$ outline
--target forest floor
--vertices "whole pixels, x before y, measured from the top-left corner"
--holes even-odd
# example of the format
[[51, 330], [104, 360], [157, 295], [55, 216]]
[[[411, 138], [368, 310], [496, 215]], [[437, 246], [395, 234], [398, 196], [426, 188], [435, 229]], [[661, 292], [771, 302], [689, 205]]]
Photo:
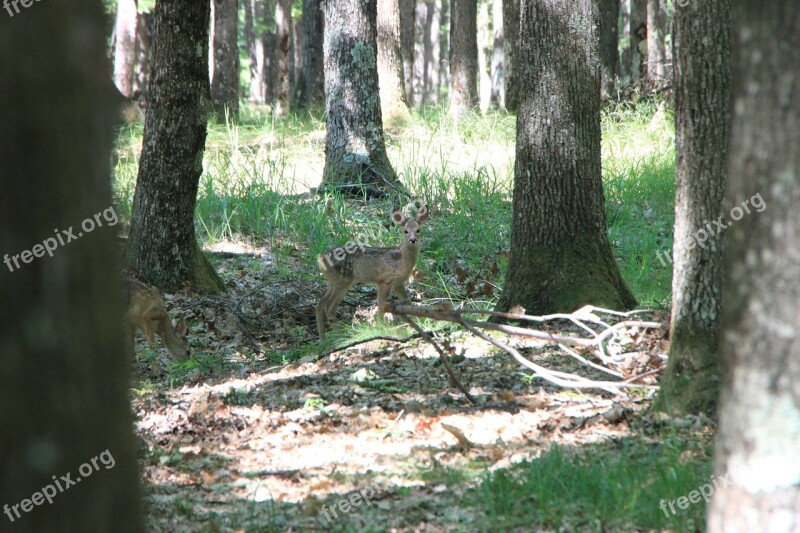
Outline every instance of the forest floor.
[[[427, 319], [418, 321], [447, 347], [455, 373], [477, 401], [473, 406], [451, 382], [434, 349], [422, 339], [402, 340], [414, 333], [396, 317], [392, 324], [376, 324], [374, 287], [353, 288], [339, 309], [340, 327], [323, 346], [317, 340], [314, 308], [325, 287], [313, 257], [366, 225], [377, 226], [386, 244], [396, 239], [380, 205], [311, 196], [296, 172], [319, 166], [319, 123], [294, 130], [253, 127], [249, 134], [219, 127], [210, 131], [206, 165], [209, 176], [198, 200], [198, 232], [204, 237], [206, 253], [228, 287], [228, 295], [211, 297], [184, 291], [165, 297], [172, 316], [187, 319], [193, 359], [173, 366], [163, 348], [153, 353], [139, 337], [132, 381], [132, 403], [141, 444], [148, 531], [503, 531], [570, 530], [612, 531], [702, 528], [703, 505], [670, 515], [659, 508], [660, 499], [674, 499], [699, 486], [708, 475], [713, 423], [697, 418], [675, 419], [647, 412], [668, 345], [663, 329], [642, 330], [627, 340], [625, 376], [653, 372], [620, 395], [596, 389], [566, 390], [536, 377], [504, 352], [458, 328]], [[417, 142], [411, 153], [402, 151], [402, 130], [390, 144], [390, 156], [433, 208], [418, 272], [409, 286], [415, 303], [492, 307], [504, 277], [507, 231], [491, 226], [508, 220], [511, 187], [497, 188], [485, 169], [494, 164], [501, 181], [510, 177], [508, 157], [513, 157], [513, 128], [489, 117], [459, 136], [476, 172], [457, 168], [459, 147]], [[654, 251], [672, 243], [663, 237], [671, 208], [652, 203], [663, 188], [660, 151], [653, 159], [621, 164], [633, 141], [625, 132], [604, 139], [604, 173], [641, 178], [624, 186], [606, 180], [612, 241], [624, 275], [648, 311], [636, 318], [665, 323], [668, 280], [654, 261]], [[609, 376], [568, 356], [556, 343], [492, 334], [543, 367], [603, 381]], [[120, 151], [116, 189], [123, 216], [130, 203], [140, 131], [134, 131]], [[260, 196], [252, 203], [256, 170], [268, 162], [281, 175], [292, 175], [292, 187], [257, 189]], [[573, 323], [553, 320], [536, 328], [567, 335], [578, 334]], [[488, 137], [503, 147], [500, 161], [480, 161]], [[244, 174], [251, 183], [236, 197], [221, 184]], [[417, 124], [432, 138], [455, 126], [428, 120]], [[642, 132], [660, 119], [654, 109], [631, 127]], [[162, 374], [151, 376], [149, 370], [154, 357], [161, 359]], [[438, 171], [426, 171], [438, 149], [442, 159]], [[377, 335], [401, 340], [366, 340]]]

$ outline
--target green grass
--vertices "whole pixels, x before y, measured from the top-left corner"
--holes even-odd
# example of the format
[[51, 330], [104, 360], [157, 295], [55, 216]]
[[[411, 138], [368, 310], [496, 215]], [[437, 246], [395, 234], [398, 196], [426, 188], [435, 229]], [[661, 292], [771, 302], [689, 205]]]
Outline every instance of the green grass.
[[[359, 206], [336, 195], [301, 197], [294, 196], [318, 185], [324, 164], [324, 113], [318, 109], [276, 119], [266, 109], [244, 106], [239, 124], [210, 124], [196, 211], [196, 230], [202, 243], [242, 239], [269, 245], [278, 263], [300, 252], [305, 268], [298, 276], [316, 276], [315, 256], [327, 249], [347, 243], [364, 230], [370, 235], [370, 245], [395, 245], [398, 235], [389, 219], [389, 203], [372, 202]], [[515, 130], [515, 117], [500, 113], [471, 113], [456, 120], [437, 107], [413, 113], [402, 127], [390, 127], [386, 132], [388, 155], [406, 186], [435, 209], [423, 229], [424, 246], [419, 267], [424, 274], [420, 284], [429, 298], [467, 300], [466, 292], [452, 283], [456, 263], [497, 290], [476, 303], [491, 307], [502, 285], [509, 247]], [[608, 227], [614, 251], [624, 277], [642, 306], [666, 307], [670, 302], [671, 268], [658, 260], [658, 251], [671, 252], [674, 202], [674, 153], [671, 115], [655, 101], [632, 105], [619, 105], [603, 112], [603, 172]], [[141, 124], [125, 127], [119, 132], [115, 184], [116, 201], [122, 218], [130, 217], [142, 132]]]
[[[489, 474], [468, 499], [468, 503], [483, 518], [486, 531], [520, 530], [597, 531], [624, 531], [669, 528], [676, 531], [693, 531], [704, 528], [705, 502], [692, 503], [682, 510], [675, 501], [709, 482], [711, 449], [695, 449], [688, 443], [668, 439], [662, 443], [647, 443], [636, 438], [580, 450], [555, 446], [535, 460]], [[673, 501], [674, 515], [669, 508], [669, 501]], [[664, 499], [666, 512], [661, 508]]]

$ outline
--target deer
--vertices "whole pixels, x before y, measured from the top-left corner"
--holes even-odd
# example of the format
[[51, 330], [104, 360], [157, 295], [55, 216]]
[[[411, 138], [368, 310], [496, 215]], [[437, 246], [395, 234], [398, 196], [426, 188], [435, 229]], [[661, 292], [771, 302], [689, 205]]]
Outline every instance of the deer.
[[326, 320], [335, 320], [337, 309], [346, 294], [355, 283], [375, 283], [377, 288], [378, 319], [383, 320], [388, 295], [391, 289], [404, 303], [412, 303], [405, 291], [404, 285], [416, 265], [419, 249], [418, 241], [421, 224], [426, 220], [428, 213], [428, 205], [422, 205], [418, 210], [416, 218], [407, 217], [401, 210], [395, 209], [391, 216], [393, 222], [404, 229], [403, 240], [399, 246], [391, 247], [371, 247], [351, 244], [331, 250], [317, 258], [317, 263], [323, 275], [328, 281], [327, 289], [316, 307], [317, 325], [320, 343], [325, 341]]
[[[190, 355], [190, 351], [186, 336], [187, 329], [185, 321], [181, 320], [176, 324], [171, 320], [164, 301], [158, 290], [153, 287], [131, 277], [126, 276], [129, 299], [125, 315], [125, 326], [128, 350], [134, 353], [137, 363], [139, 358], [135, 351], [135, 332], [139, 329], [143, 331], [150, 347], [155, 350], [154, 334], [158, 336], [171, 355], [179, 362], [186, 361]], [[152, 374], [157, 374], [157, 363], [153, 363], [151, 370]]]

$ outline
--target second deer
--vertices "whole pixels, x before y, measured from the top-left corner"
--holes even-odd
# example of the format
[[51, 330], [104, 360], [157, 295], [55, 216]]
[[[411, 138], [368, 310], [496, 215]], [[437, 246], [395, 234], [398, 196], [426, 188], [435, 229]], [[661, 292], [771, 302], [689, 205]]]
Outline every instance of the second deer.
[[[178, 361], [186, 361], [190, 355], [189, 345], [186, 340], [186, 323], [182, 320], [175, 325], [171, 320], [167, 312], [165, 303], [159, 291], [152, 287], [127, 275], [126, 280], [129, 298], [126, 312], [125, 321], [128, 350], [134, 351], [134, 337], [136, 329], [140, 329], [144, 332], [149, 345], [154, 349], [154, 334], [158, 336], [173, 357]], [[153, 374], [157, 374], [157, 365], [155, 362], [151, 368]]]
[[416, 218], [406, 217], [401, 210], [395, 210], [392, 214], [393, 222], [404, 229], [403, 243], [395, 247], [385, 247], [349, 246], [337, 249], [321, 256], [317, 260], [318, 266], [328, 282], [328, 288], [316, 307], [317, 323], [320, 342], [324, 341], [327, 320], [335, 320], [337, 309], [345, 295], [355, 283], [373, 283], [377, 285], [378, 317], [383, 319], [388, 294], [391, 289], [403, 302], [410, 302], [405, 292], [404, 285], [416, 265], [419, 249], [418, 239], [421, 225], [426, 219], [428, 214], [427, 205], [423, 205], [418, 211]]

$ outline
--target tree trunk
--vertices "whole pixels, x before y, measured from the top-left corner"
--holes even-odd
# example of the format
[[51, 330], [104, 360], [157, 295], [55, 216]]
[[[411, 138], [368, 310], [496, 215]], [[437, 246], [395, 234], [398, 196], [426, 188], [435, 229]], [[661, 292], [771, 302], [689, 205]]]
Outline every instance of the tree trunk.
[[100, 1], [77, 0], [42, 4], [10, 17], [4, 12], [0, 18], [0, 174], [4, 187], [0, 213], [0, 249], [5, 256], [0, 275], [0, 385], [5, 403], [0, 414], [0, 501], [4, 531], [27, 532], [60, 531], [144, 531], [135, 437], [128, 393], [129, 361], [124, 357], [120, 276], [114, 236], [118, 219], [113, 209], [109, 165], [116, 111], [107, 50], [106, 18]]
[[224, 122], [226, 115], [226, 108], [231, 118], [238, 118], [239, 106], [239, 74], [240, 66], [238, 44], [238, 0], [213, 0], [214, 15], [213, 26], [214, 31], [213, 44], [214, 65], [211, 92], [214, 110], [219, 121]]
[[[439, 44], [440, 48], [439, 87], [439, 99], [444, 100], [449, 98], [451, 84], [449, 63], [450, 47], [450, 31], [440, 31], [440, 39]], [[449, 28], [451, 20], [449, 4], [449, 0], [441, 0], [440, 19], [442, 28]]]
[[497, 309], [505, 312], [517, 303], [532, 314], [570, 311], [590, 303], [612, 309], [627, 309], [635, 305], [635, 300], [621, 277], [609, 243], [604, 212], [604, 198], [601, 176], [600, 90], [598, 20], [597, 5], [594, 0], [523, 0], [521, 4], [519, 82], [526, 90], [522, 93], [517, 121], [517, 140], [510, 256], [507, 276]]
[[601, 95], [603, 99], [611, 98], [615, 93], [617, 67], [619, 59], [618, 42], [619, 0], [602, 0], [599, 5], [600, 11], [600, 45], [601, 67]]
[[662, 85], [666, 80], [666, 51], [665, 47], [666, 29], [666, 15], [664, 11], [661, 7], [661, 0], [648, 0], [647, 15], [647, 32], [648, 64], [647, 75], [650, 82], [655, 86]]
[[450, 112], [457, 115], [478, 106], [478, 56], [477, 33], [477, 3], [470, 0], [453, 2], [450, 26], [450, 68], [452, 80], [452, 85], [450, 93]]
[[426, 92], [426, 74], [425, 39], [425, 32], [427, 21], [428, 10], [426, 2], [419, 2], [416, 4], [415, 17], [415, 34], [424, 35], [422, 39], [415, 41], [414, 46], [415, 51], [414, 55], [411, 102], [418, 109], [428, 101], [429, 96]]
[[377, 68], [376, 21], [376, 0], [328, 0], [325, 5], [324, 59], [326, 110], [326, 157], [322, 188], [330, 186], [352, 193], [379, 196], [398, 187], [399, 181], [386, 153], [383, 131]]
[[728, 482], [726, 489], [715, 492], [708, 510], [708, 531], [800, 531], [800, 461], [798, 457], [800, 429], [800, 285], [797, 281], [800, 276], [800, 220], [796, 212], [800, 197], [800, 13], [792, 3], [777, 2], [762, 4], [738, 1], [734, 4], [733, 103], [729, 165], [730, 184], [726, 204], [732, 206], [730, 214], [748, 219], [732, 223], [727, 233], [725, 268], [727, 284], [723, 307], [722, 360], [724, 366], [714, 471]]
[[480, 4], [476, 21], [478, 32], [478, 89], [479, 107], [482, 112], [488, 110], [491, 98], [491, 92], [492, 88], [491, 75], [492, 35], [492, 27], [489, 12], [489, 0], [483, 0]]
[[324, 18], [320, 5], [320, 0], [303, 0], [303, 14], [301, 20], [301, 63], [299, 76], [294, 92], [295, 100], [294, 104], [296, 108], [304, 108], [311, 104], [321, 103], [324, 91], [318, 89], [322, 88], [323, 76], [322, 62], [323, 48]]
[[156, 4], [154, 38], [152, 54], [152, 76], [139, 172], [134, 199], [133, 217], [126, 255], [127, 262], [143, 279], [163, 290], [172, 291], [179, 289], [184, 281], [190, 281], [199, 292], [207, 293], [223, 291], [224, 286], [200, 250], [195, 238], [194, 221], [195, 206], [206, 136], [207, 115], [210, 110], [208, 70], [208, 39], [210, 2], [175, 2], [163, 0]]
[[120, 92], [127, 97], [133, 97], [135, 76], [134, 69], [136, 57], [137, 0], [118, 0], [114, 33], [114, 80]]
[[503, 0], [492, 0], [493, 44], [493, 50], [491, 68], [491, 101], [494, 107], [505, 111], [505, 85], [504, 62], [504, 39], [503, 12]]
[[401, 52], [404, 72], [403, 72], [407, 104], [411, 105], [413, 100], [412, 80], [413, 74], [415, 33], [414, 31], [416, 0], [399, 0], [400, 18], [400, 30]]
[[723, 202], [727, 185], [727, 149], [729, 141], [731, 25], [729, 0], [708, 0], [677, 10], [674, 22], [674, 41], [676, 64], [674, 79], [677, 168], [672, 290], [673, 294], [669, 360], [655, 408], [677, 414], [698, 413], [715, 414], [720, 379], [719, 340], [721, 305], [723, 247], [720, 233], [715, 233], [709, 222], [724, 218]]
[[520, 0], [503, 0], [503, 8], [504, 46], [503, 45], [504, 63], [505, 85], [505, 108], [513, 113], [518, 109], [518, 77], [517, 72], [518, 68], [517, 64], [519, 35], [519, 14]]
[[273, 113], [279, 116], [287, 114], [289, 109], [290, 84], [289, 80], [290, 50], [292, 21], [291, 8], [291, 0], [277, 0], [275, 7], [275, 43], [274, 54], [275, 60], [273, 72], [274, 76], [273, 87], [274, 102]]
[[153, 14], [144, 12], [137, 15], [136, 48], [136, 56], [134, 94], [137, 91], [146, 92], [149, 84], [150, 74], [150, 52], [152, 40], [153, 24]]
[[301, 41], [302, 36], [300, 18], [293, 17], [292, 20], [290, 55], [290, 77], [289, 81], [290, 89], [290, 105], [294, 98], [294, 93], [300, 73], [301, 57], [302, 44]]
[[256, 104], [266, 104], [266, 86], [267, 74], [265, 70], [267, 53], [266, 46], [266, 32], [264, 19], [266, 11], [265, 4], [266, 0], [243, 0], [245, 4], [245, 32], [250, 62], [250, 76], [249, 101]]
[[631, 83], [636, 83], [645, 78], [647, 73], [647, 0], [630, 0], [630, 22], [631, 62]]
[[408, 117], [408, 107], [403, 76], [404, 70], [401, 52], [400, 15], [399, 0], [377, 0], [377, 24], [378, 76], [380, 89], [381, 111], [384, 122], [387, 126], [399, 118]]
[[630, 8], [631, 0], [620, 0], [620, 24], [622, 31], [620, 38], [621, 49], [618, 67], [618, 75], [620, 87], [624, 87], [631, 83], [630, 76], [630, 67], [632, 63], [632, 54], [630, 36]]
[[425, 18], [423, 32], [423, 57], [424, 61], [423, 78], [423, 105], [434, 105], [439, 102], [440, 64], [440, 29], [441, 25], [439, 3], [435, 0], [421, 4], [421, 9], [424, 5]]

